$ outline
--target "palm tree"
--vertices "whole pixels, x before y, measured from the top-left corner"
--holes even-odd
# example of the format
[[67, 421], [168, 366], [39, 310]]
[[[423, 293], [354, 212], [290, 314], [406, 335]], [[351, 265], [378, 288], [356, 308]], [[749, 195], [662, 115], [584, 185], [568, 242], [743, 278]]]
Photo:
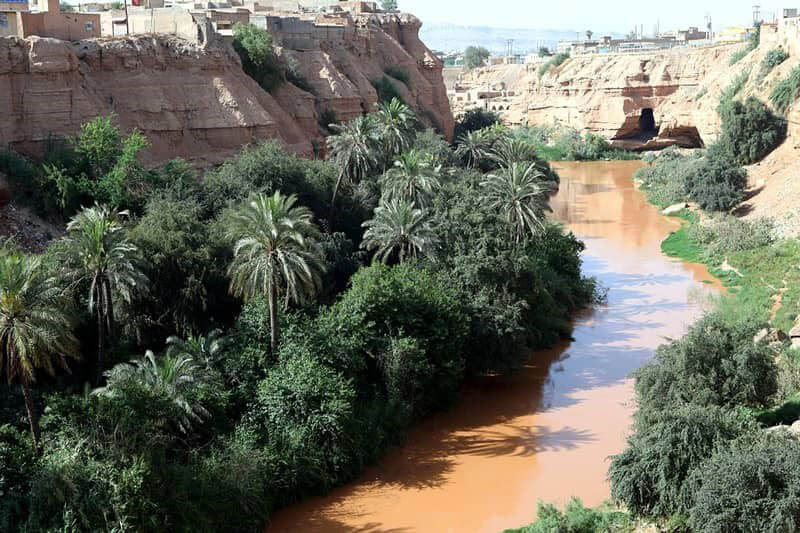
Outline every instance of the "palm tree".
[[17, 380], [21, 386], [36, 454], [41, 454], [41, 439], [38, 417], [30, 388], [35, 379], [35, 369], [43, 369], [53, 375], [57, 364], [66, 369], [66, 357], [78, 358], [78, 342], [72, 332], [71, 324], [59, 299], [61, 292], [54, 278], [45, 274], [38, 257], [28, 257], [16, 251], [0, 250], [0, 368], [4, 368], [9, 383]]
[[143, 358], [127, 363], [118, 364], [106, 373], [106, 386], [95, 390], [92, 394], [110, 397], [115, 397], [123, 393], [126, 389], [136, 386], [168, 399], [178, 408], [181, 414], [176, 422], [182, 432], [187, 433], [191, 430], [192, 420], [199, 422], [211, 415], [200, 403], [191, 401], [191, 391], [196, 384], [203, 379], [203, 372], [201, 368], [191, 356], [184, 354], [174, 355], [166, 355], [157, 359], [154, 353], [148, 349]]
[[508, 167], [513, 163], [538, 162], [539, 158], [535, 146], [531, 143], [517, 137], [507, 137], [496, 142], [489, 151], [487, 156], [502, 167]]
[[391, 101], [378, 104], [376, 118], [384, 151], [383, 155], [385, 160], [391, 161], [391, 159], [408, 149], [413, 142], [416, 117], [410, 108], [397, 98], [393, 97]]
[[371, 172], [376, 163], [379, 134], [375, 118], [371, 115], [365, 115], [354, 119], [347, 123], [341, 124], [332, 124], [328, 126], [335, 134], [328, 137], [326, 141], [329, 156], [339, 169], [337, 180], [334, 186], [331, 202], [331, 209], [329, 221], [332, 227], [337, 194], [342, 182], [346, 179], [353, 183], [357, 183]]
[[228, 229], [228, 235], [236, 241], [234, 248], [234, 258], [229, 268], [230, 292], [246, 301], [266, 293], [269, 303], [272, 353], [276, 353], [279, 338], [278, 301], [281, 292], [285, 291], [287, 303], [290, 299], [298, 301], [317, 290], [321, 283], [321, 274], [324, 270], [324, 256], [319, 241], [319, 231], [314, 223], [311, 211], [304, 207], [295, 205], [297, 200], [295, 195], [287, 197], [277, 192], [273, 196], [257, 195], [232, 216]]
[[196, 362], [204, 364], [206, 368], [213, 368], [222, 355], [228, 343], [228, 339], [223, 335], [221, 329], [214, 329], [205, 336], [190, 336], [185, 340], [175, 336], [171, 336], [166, 340], [167, 348], [167, 355], [175, 357], [185, 355], [192, 357]]
[[434, 231], [425, 213], [410, 202], [395, 199], [387, 202], [383, 202], [374, 212], [374, 218], [364, 223], [365, 231], [362, 247], [369, 251], [375, 251], [374, 259], [387, 264], [394, 256], [402, 263], [408, 259], [415, 258], [420, 254], [430, 253], [434, 243]]
[[63, 271], [65, 278], [75, 286], [84, 283], [88, 284], [88, 309], [96, 317], [98, 343], [97, 356], [96, 383], [100, 382], [103, 370], [107, 337], [112, 339], [114, 332], [114, 295], [129, 304], [134, 293], [147, 291], [148, 280], [140, 268], [139, 249], [127, 239], [120, 220], [128, 215], [127, 211], [110, 210], [106, 207], [96, 205], [91, 208], [85, 208], [73, 217], [67, 226], [64, 251]]
[[427, 155], [415, 150], [411, 150], [400, 155], [394, 164], [394, 168], [388, 170], [380, 180], [384, 195], [388, 199], [398, 199], [413, 203], [422, 207], [428, 206], [432, 195], [440, 186], [440, 167], [433, 167]]
[[492, 147], [494, 140], [487, 129], [482, 129], [464, 134], [457, 139], [455, 154], [459, 159], [461, 159], [468, 168], [478, 168], [480, 164], [487, 156]]
[[513, 163], [508, 167], [501, 168], [497, 173], [489, 174], [481, 184], [485, 189], [490, 209], [498, 211], [504, 215], [511, 227], [512, 237], [517, 244], [521, 243], [528, 235], [533, 235], [543, 226], [544, 212], [550, 209], [547, 203], [549, 187], [543, 182], [546, 178], [536, 167], [535, 163]]

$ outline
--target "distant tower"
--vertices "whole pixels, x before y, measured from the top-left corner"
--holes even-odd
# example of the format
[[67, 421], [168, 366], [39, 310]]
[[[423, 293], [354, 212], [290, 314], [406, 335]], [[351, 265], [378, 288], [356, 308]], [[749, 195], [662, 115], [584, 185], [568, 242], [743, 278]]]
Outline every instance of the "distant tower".
[[761, 22], [760, 13], [760, 5], [754, 5], [753, 8], [753, 25], [756, 26]]
[[706, 25], [707, 31], [707, 37], [710, 41], [713, 37], [713, 31], [712, 18], [710, 14], [711, 13], [706, 13], [705, 18]]

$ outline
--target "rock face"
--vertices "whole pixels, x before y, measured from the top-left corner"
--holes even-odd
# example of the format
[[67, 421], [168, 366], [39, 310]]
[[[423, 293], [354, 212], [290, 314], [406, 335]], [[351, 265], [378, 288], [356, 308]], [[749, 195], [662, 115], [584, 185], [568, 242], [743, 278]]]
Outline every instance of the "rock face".
[[419, 20], [409, 15], [385, 14], [356, 20], [365, 31], [347, 42], [316, 42], [317, 49], [299, 51], [277, 50], [279, 55], [292, 53], [314, 93], [307, 92], [287, 82], [269, 95], [242, 71], [239, 58], [230, 45], [221, 42], [202, 48], [172, 36], [132, 36], [128, 38], [86, 40], [74, 43], [36, 37], [0, 39], [0, 108], [7, 111], [0, 125], [0, 146], [8, 145], [23, 153], [38, 154], [48, 137], [74, 135], [83, 123], [101, 115], [115, 114], [117, 123], [125, 130], [137, 128], [146, 134], [152, 145], [147, 154], [151, 163], [182, 156], [201, 166], [216, 163], [244, 145], [259, 139], [279, 138], [294, 152], [311, 156], [321, 145], [325, 130], [318, 125], [319, 117], [324, 110], [331, 110], [338, 120], [348, 120], [373, 108], [378, 96], [371, 82], [381, 77], [389, 65], [399, 66], [409, 74], [409, 87], [397, 81], [405, 100], [427, 124], [436, 126], [448, 137], [452, 135], [453, 121], [441, 75], [442, 65], [418, 39]]
[[714, 105], [685, 105], [698, 95], [704, 80], [715, 70], [726, 63], [736, 46], [720, 46], [701, 49], [661, 51], [656, 53], [593, 55], [575, 57], [539, 76], [539, 65], [502, 65], [479, 69], [462, 77], [460, 84], [466, 87], [483, 87], [500, 95], [496, 102], [488, 100], [488, 109], [497, 111], [510, 122], [520, 124], [562, 124], [603, 136], [623, 147], [638, 147], [655, 148], [676, 144], [686, 147], [702, 147], [706, 138], [714, 138], [718, 124]]
[[[743, 82], [736, 98], [756, 97], [768, 105], [774, 87], [800, 64], [800, 19], [792, 18], [761, 26], [760, 45], [732, 66], [730, 56], [746, 45], [740, 44], [649, 53], [580, 56], [572, 58], [540, 77], [537, 65], [501, 65], [479, 69], [462, 75], [453, 84], [450, 93], [455, 112], [477, 106], [495, 110], [510, 124], [562, 124], [604, 136], [622, 147], [645, 149], [677, 144], [688, 147], [708, 145], [717, 139], [721, 125], [717, 110], [722, 93], [737, 81]], [[784, 237], [800, 236], [800, 118], [800, 102], [795, 102], [786, 115], [788, 134], [783, 144], [761, 161], [747, 168], [752, 193], [740, 210], [748, 218], [769, 217], [775, 219], [777, 232]], [[761, 65], [768, 53], [780, 47], [789, 54], [789, 59], [762, 75]], [[657, 133], [644, 134], [641, 126], [646, 123], [650, 109]]]

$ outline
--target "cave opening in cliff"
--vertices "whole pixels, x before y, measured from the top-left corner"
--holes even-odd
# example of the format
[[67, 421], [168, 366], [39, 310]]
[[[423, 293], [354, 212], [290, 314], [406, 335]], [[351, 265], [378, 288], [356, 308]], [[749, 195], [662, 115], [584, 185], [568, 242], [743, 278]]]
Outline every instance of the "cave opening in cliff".
[[638, 121], [639, 135], [647, 137], [655, 137], [658, 133], [658, 129], [656, 125], [653, 109], [651, 108], [643, 108]]

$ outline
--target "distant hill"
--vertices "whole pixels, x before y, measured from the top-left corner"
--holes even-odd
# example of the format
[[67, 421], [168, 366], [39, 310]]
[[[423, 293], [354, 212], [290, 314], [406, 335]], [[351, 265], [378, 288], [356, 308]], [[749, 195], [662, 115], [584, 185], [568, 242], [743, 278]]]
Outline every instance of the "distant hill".
[[[459, 26], [451, 24], [433, 23], [424, 23], [420, 32], [420, 37], [428, 47], [434, 50], [446, 52], [453, 51], [463, 51], [467, 46], [476, 45], [485, 47], [494, 54], [504, 54], [507, 48], [507, 40], [514, 39], [513, 48], [515, 53], [525, 53], [537, 51], [542, 45], [553, 49], [560, 40], [575, 40], [579, 33], [573, 31], [524, 29], [511, 29], [471, 26]], [[584, 37], [583, 32], [579, 36]]]

